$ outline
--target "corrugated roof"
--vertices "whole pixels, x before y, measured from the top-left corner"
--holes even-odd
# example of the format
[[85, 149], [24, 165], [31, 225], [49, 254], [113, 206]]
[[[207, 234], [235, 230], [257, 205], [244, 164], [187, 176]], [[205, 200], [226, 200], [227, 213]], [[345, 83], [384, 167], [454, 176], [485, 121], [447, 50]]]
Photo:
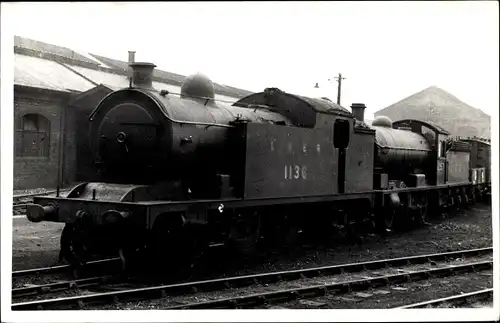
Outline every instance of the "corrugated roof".
[[95, 60], [86, 57], [68, 48], [51, 44], [18, 36], [15, 36], [14, 41], [14, 46], [17, 47], [25, 48], [45, 53], [49, 53], [72, 59], [81, 61], [93, 64], [98, 64]]
[[[215, 92], [221, 95], [231, 95], [240, 98], [253, 93], [242, 89], [239, 89], [225, 85], [223, 85], [213, 82], [214, 86]], [[103, 62], [108, 65], [122, 71], [127, 71], [129, 66], [128, 62], [101, 56], [93, 53], [88, 53], [93, 57], [98, 60]], [[161, 70], [155, 67], [153, 74], [154, 77], [161, 78], [176, 84], [181, 84], [185, 78], [185, 76], [178, 74]]]
[[100, 65], [101, 66], [106, 68], [110, 68], [111, 69], [112, 67], [105, 64], [104, 62], [100, 61], [93, 57], [88, 53], [84, 51], [80, 50], [75, 50], [75, 52], [89, 59], [90, 60], [94, 61]]
[[[17, 74], [17, 84], [47, 88], [64, 91], [68, 85], [70, 90], [85, 91], [88, 83], [103, 84], [116, 89], [128, 86], [127, 73], [128, 75], [128, 62], [109, 58], [98, 55], [38, 41], [22, 37], [15, 36], [15, 57], [30, 57], [38, 59], [31, 68], [26, 64], [26, 59], [20, 58], [20, 62], [23, 66], [16, 67]], [[155, 69], [154, 73], [155, 81], [152, 85], [159, 90], [164, 89], [174, 93], [179, 93], [181, 84], [185, 76], [161, 70]], [[215, 93], [215, 98], [222, 101], [233, 102], [252, 93], [252, 92], [225, 85], [214, 83]], [[85, 77], [75, 75], [71, 83], [65, 84], [61, 82], [56, 82], [52, 74], [56, 75], [63, 67], [57, 63], [64, 64]], [[39, 69], [38, 65], [43, 65], [40, 73], [50, 74], [48, 79], [38, 77], [33, 74], [35, 70]], [[47, 71], [49, 65], [43, 61], [58, 65], [52, 72]], [[80, 77], [84, 84], [78, 84]], [[71, 71], [64, 71], [65, 75]], [[30, 68], [33, 72], [28, 72]]]
[[[93, 57], [101, 61], [110, 66], [123, 71], [127, 71], [129, 66], [128, 62], [101, 56], [93, 53], [88, 53]], [[157, 77], [181, 83], [184, 80], [185, 76], [169, 72], [158, 70], [160, 69], [155, 69], [153, 75]]]
[[97, 84], [103, 84], [110, 85], [114, 88], [123, 88], [129, 86], [129, 82], [126, 76], [102, 71], [100, 70], [93, 69], [65, 64], [67, 66], [73, 70], [81, 74], [92, 81]]
[[[129, 85], [129, 80], [127, 76], [107, 72], [83, 67], [66, 64], [65, 65], [79, 73], [93, 82], [97, 84], [101, 84], [105, 85], [111, 89], [116, 90], [128, 87]], [[180, 86], [176, 86], [171, 84], [160, 82], [152, 81], [153, 88], [157, 90], [166, 90], [172, 93], [179, 94], [181, 90]], [[214, 99], [219, 100], [232, 102], [236, 102], [237, 99], [230, 97], [216, 94]]]
[[95, 86], [94, 84], [77, 75], [58, 63], [52, 61], [34, 57], [16, 54], [14, 58], [15, 67], [14, 72], [14, 84], [62, 91], [77, 91], [84, 92]]

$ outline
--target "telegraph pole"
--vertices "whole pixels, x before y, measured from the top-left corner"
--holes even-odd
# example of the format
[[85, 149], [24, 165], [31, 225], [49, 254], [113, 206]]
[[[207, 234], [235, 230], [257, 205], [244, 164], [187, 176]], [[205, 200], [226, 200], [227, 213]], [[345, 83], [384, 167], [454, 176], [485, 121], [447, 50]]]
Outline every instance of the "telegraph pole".
[[338, 105], [340, 105], [341, 93], [341, 88], [342, 80], [346, 78], [343, 78], [341, 73], [339, 73], [337, 77], [334, 78], [337, 80], [338, 84], [337, 102]]
[[[341, 76], [343, 75], [340, 72], [337, 77], [335, 77], [338, 83], [337, 103], [339, 105], [340, 105], [341, 95], [341, 88], [342, 80], [347, 79]], [[314, 87], [315, 88], [319, 88], [319, 84], [317, 82]], [[329, 79], [328, 79], [329, 82], [333, 80]]]

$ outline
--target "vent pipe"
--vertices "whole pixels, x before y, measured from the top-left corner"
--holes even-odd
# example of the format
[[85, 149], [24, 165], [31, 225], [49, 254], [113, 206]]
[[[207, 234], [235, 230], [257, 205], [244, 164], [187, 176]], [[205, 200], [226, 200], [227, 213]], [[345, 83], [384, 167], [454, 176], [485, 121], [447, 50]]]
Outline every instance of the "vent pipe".
[[152, 63], [142, 62], [134, 62], [129, 65], [132, 70], [132, 80], [131, 78], [132, 87], [143, 88], [148, 89], [152, 89], [152, 78], [154, 69], [156, 65]]
[[353, 117], [354, 115], [354, 118], [360, 121], [364, 122], [364, 111], [366, 108], [365, 104], [361, 103], [353, 103], [351, 106]]

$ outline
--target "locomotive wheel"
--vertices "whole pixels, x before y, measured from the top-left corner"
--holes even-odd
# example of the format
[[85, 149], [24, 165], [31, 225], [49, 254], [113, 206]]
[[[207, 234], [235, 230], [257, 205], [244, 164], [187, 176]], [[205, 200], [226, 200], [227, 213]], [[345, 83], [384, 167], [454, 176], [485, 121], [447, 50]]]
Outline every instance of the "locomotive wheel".
[[256, 253], [257, 245], [260, 235], [260, 216], [255, 212], [251, 213], [239, 214], [232, 222], [230, 229], [229, 228], [228, 246], [238, 254], [245, 257], [249, 257]]
[[465, 204], [465, 201], [462, 195], [462, 194], [459, 193], [457, 196], [457, 212], [460, 212], [463, 208]]
[[473, 190], [471, 193], [470, 203], [472, 204], [472, 205], [476, 203], [478, 201], [477, 198], [476, 194]]
[[152, 253], [151, 253], [154, 269], [161, 274], [171, 274], [175, 277], [185, 278], [190, 276], [194, 273], [198, 266], [199, 262], [208, 246], [208, 244], [202, 231], [196, 225], [184, 224], [169, 220], [162, 220], [155, 224], [153, 231]]
[[121, 261], [122, 269], [122, 271], [127, 271], [131, 269], [131, 255], [128, 254], [127, 250], [123, 249], [125, 248], [120, 248], [119, 251], [119, 257]]
[[456, 195], [455, 199], [455, 203], [454, 214], [457, 215], [461, 213], [464, 209], [466, 205], [466, 201], [463, 194], [460, 192]]
[[356, 221], [353, 218], [348, 212], [344, 211], [340, 211], [340, 212], [341, 213], [336, 216], [337, 220], [335, 224], [333, 225], [336, 227], [338, 235], [343, 239], [345, 239], [356, 235], [356, 231], [355, 229], [356, 225]]
[[483, 202], [484, 198], [484, 195], [482, 191], [481, 190], [477, 190], [477, 194], [475, 194], [476, 198], [476, 201], [479, 202]]
[[482, 195], [482, 202], [486, 204], [491, 204], [491, 192], [483, 192]]
[[451, 208], [449, 204], [443, 204], [439, 206], [438, 211], [440, 212], [438, 212], [440, 219], [447, 219], [449, 217], [450, 209]]
[[118, 249], [118, 254], [121, 261], [122, 271], [126, 274], [132, 274], [140, 272], [147, 269], [146, 266], [142, 266], [147, 260], [148, 253], [145, 248], [138, 249], [134, 249], [126, 246], [122, 246], [122, 247]]
[[380, 228], [382, 232], [389, 232], [393, 231], [397, 213], [396, 209], [392, 207], [388, 207], [384, 209], [383, 208], [381, 216], [380, 217], [379, 223], [381, 223]]
[[451, 196], [450, 195], [449, 200], [448, 216], [454, 216], [457, 210], [457, 198], [455, 196]]
[[417, 212], [417, 216], [416, 218], [418, 225], [429, 225], [428, 209], [426, 205], [422, 206], [419, 206], [416, 212]]
[[283, 225], [279, 233], [279, 243], [283, 244], [285, 248], [289, 248], [295, 245], [299, 239], [299, 228], [296, 219], [292, 216], [288, 216], [283, 219]]
[[85, 240], [84, 229], [78, 223], [72, 224], [67, 223], [64, 228], [62, 233], [60, 242], [61, 246], [61, 250], [60, 255], [73, 266], [78, 267], [85, 265], [88, 259], [88, 249]]
[[393, 230], [396, 214], [396, 209], [392, 208], [386, 212], [384, 212], [384, 221], [385, 229], [391, 231]]
[[479, 202], [483, 201], [482, 200], [482, 194], [480, 190], [476, 190], [472, 192], [473, 199], [474, 203]]

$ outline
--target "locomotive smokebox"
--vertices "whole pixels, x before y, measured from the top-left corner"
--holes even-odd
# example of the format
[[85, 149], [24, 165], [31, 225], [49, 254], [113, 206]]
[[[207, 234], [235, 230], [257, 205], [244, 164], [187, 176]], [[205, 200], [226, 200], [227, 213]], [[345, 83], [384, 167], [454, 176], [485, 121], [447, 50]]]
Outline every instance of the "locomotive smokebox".
[[142, 62], [133, 63], [129, 64], [132, 70], [132, 86], [135, 87], [147, 89], [153, 89], [152, 84], [152, 78], [154, 69], [156, 65], [152, 63]]
[[364, 122], [364, 111], [366, 108], [365, 104], [361, 103], [354, 103], [351, 105], [352, 113], [357, 120]]

